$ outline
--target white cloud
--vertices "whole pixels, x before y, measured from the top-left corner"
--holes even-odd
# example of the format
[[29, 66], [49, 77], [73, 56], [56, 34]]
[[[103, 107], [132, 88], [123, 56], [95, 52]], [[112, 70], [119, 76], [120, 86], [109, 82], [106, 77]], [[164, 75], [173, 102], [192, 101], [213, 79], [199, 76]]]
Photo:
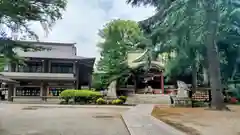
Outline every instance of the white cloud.
[[39, 25], [34, 24], [34, 30], [39, 34], [41, 41], [64, 42], [72, 42], [76, 43], [76, 46], [78, 50], [78, 55], [82, 56], [91, 57], [99, 56], [98, 48], [97, 50], [96, 44], [100, 39], [97, 34], [98, 30], [108, 21], [115, 18], [128, 19], [139, 21], [147, 18], [154, 14], [154, 9], [152, 8], [138, 7], [140, 8], [132, 8], [131, 5], [127, 5], [124, 0], [68, 0], [68, 5], [62, 20], [57, 21], [51, 32], [47, 38], [45, 38], [42, 30]]

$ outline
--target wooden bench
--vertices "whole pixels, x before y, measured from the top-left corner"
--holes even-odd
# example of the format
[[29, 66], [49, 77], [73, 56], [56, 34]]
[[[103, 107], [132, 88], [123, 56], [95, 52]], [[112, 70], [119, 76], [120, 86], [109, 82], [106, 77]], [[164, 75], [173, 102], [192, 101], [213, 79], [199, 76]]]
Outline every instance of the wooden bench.
[[176, 106], [187, 107], [192, 105], [192, 102], [191, 98], [185, 97], [177, 97], [171, 96], [172, 99], [170, 99], [174, 101], [172, 101], [174, 106]]

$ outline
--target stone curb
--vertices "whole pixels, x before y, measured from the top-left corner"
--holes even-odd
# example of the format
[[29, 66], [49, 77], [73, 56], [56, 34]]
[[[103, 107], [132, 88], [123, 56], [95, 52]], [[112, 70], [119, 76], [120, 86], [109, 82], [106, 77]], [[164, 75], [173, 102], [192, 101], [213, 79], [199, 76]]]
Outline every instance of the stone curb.
[[130, 109], [134, 107], [131, 106], [119, 106], [109, 105], [111, 106], [105, 105], [39, 105], [35, 104], [37, 105], [30, 104], [29, 106], [36, 107], [49, 107], [64, 108], [128, 108]]
[[[107, 105], [64, 105], [48, 104], [20, 104], [23, 105], [27, 107], [34, 107], [45, 108], [49, 108], [47, 107], [52, 108], [117, 108], [130, 109], [134, 107], [135, 106], [123, 106]], [[19, 105], [17, 104], [10, 104], [13, 105]], [[1, 103], [4, 104], [8, 104], [6, 103]]]
[[181, 131], [171, 126], [160, 120], [155, 118], [156, 117], [151, 116], [151, 117], [155, 124], [156, 124], [162, 127], [163, 128], [170, 130], [173, 134], [178, 135], [186, 135], [186, 133], [184, 133]]
[[[130, 134], [131, 135], [186, 135], [186, 134], [163, 122], [153, 117], [149, 112], [151, 112], [154, 106], [149, 104], [148, 106], [153, 106], [150, 108], [151, 107], [146, 107], [146, 105], [145, 105], [141, 108], [142, 105], [141, 104], [123, 113], [122, 116], [123, 121], [125, 124]], [[149, 121], [145, 123], [143, 121], [141, 122], [143, 123], [139, 122], [139, 118], [142, 118], [140, 117], [144, 117], [148, 119]], [[136, 121], [134, 123], [134, 116]]]

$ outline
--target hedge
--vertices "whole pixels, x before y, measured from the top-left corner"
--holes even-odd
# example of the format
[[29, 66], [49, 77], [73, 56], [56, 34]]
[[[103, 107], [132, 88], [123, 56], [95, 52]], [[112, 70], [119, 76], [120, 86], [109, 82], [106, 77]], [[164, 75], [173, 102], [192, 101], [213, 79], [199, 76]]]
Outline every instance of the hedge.
[[75, 103], [80, 102], [88, 103], [91, 102], [95, 102], [98, 98], [102, 97], [101, 93], [96, 91], [88, 90], [75, 90], [67, 89], [69, 90], [65, 90], [61, 92], [59, 98], [64, 100], [67, 103], [69, 103], [70, 100], [73, 100]]

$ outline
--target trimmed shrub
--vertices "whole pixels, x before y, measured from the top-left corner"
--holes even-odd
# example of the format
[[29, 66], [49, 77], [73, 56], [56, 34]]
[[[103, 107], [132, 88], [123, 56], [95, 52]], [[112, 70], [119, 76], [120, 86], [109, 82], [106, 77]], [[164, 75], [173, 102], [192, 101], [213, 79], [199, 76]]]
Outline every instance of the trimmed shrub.
[[69, 100], [74, 98], [75, 94], [75, 90], [65, 90], [61, 92], [59, 96], [61, 98], [59, 99], [63, 99], [67, 104], [69, 101]]
[[97, 101], [95, 100], [101, 97], [101, 96], [100, 92], [98, 92], [90, 90], [65, 90], [61, 92], [60, 95], [60, 99], [62, 99], [66, 101], [68, 104], [69, 102], [70, 101], [68, 100], [73, 99], [74, 102], [77, 103], [75, 102], [82, 103], [89, 103], [95, 101]]
[[106, 104], [106, 101], [102, 98], [98, 98], [96, 101], [97, 104]]
[[127, 98], [126, 96], [120, 96], [119, 99], [121, 99], [123, 102], [124, 104], [126, 102]]
[[204, 103], [206, 102], [200, 101], [192, 101], [193, 103], [193, 107], [204, 107], [208, 105]]
[[116, 99], [112, 101], [112, 104], [119, 105], [125, 103], [120, 99]]
[[75, 99], [74, 97], [75, 101], [75, 102], [90, 103], [94, 101], [97, 101], [95, 100], [101, 97], [101, 96], [100, 92], [98, 92], [90, 90], [76, 90]]

